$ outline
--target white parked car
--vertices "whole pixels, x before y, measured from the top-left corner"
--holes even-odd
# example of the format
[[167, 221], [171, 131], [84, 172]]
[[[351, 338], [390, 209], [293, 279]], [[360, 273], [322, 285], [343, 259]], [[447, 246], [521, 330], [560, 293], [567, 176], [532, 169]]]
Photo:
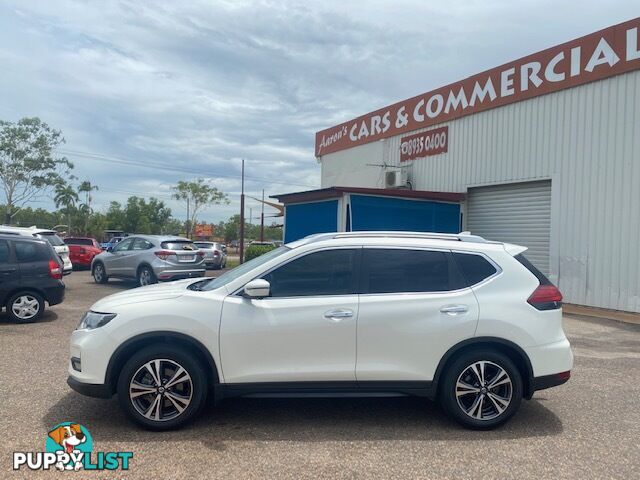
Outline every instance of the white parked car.
[[524, 247], [488, 241], [466, 233], [455, 235], [402, 232], [355, 232], [314, 235], [281, 247], [245, 263], [215, 279], [186, 280], [114, 294], [95, 303], [72, 334], [68, 383], [74, 390], [90, 396], [109, 397], [116, 393], [125, 412], [135, 421], [151, 429], [170, 429], [193, 419], [211, 394], [215, 400], [242, 395], [414, 395], [438, 399], [448, 414], [466, 427], [484, 429], [501, 425], [517, 411], [522, 398], [530, 399], [535, 391], [567, 382], [574, 358], [562, 328], [561, 293], [522, 254]]
[[33, 237], [46, 240], [51, 244], [55, 251], [63, 262], [63, 274], [67, 275], [73, 272], [73, 266], [69, 254], [69, 248], [57, 234], [58, 233], [54, 230], [39, 228], [35, 226], [27, 227], [20, 227], [1, 225], [0, 228], [0, 234], [12, 234]]

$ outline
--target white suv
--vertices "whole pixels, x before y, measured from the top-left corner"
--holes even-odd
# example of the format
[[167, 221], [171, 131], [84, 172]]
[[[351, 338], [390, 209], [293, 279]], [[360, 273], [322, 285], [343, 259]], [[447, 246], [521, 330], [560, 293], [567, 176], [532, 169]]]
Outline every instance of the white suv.
[[535, 391], [567, 382], [574, 358], [562, 328], [561, 293], [521, 255], [525, 247], [493, 242], [465, 233], [454, 235], [401, 232], [355, 232], [313, 235], [271, 251], [214, 279], [186, 280], [111, 295], [94, 304], [71, 337], [68, 385], [82, 394], [107, 398], [117, 393], [122, 407], [133, 420], [151, 429], [169, 429], [185, 423], [199, 412], [209, 394], [217, 401], [228, 397], [248, 395], [414, 395], [438, 399], [450, 416], [468, 428], [493, 428], [505, 422], [517, 411], [522, 398], [530, 399]]

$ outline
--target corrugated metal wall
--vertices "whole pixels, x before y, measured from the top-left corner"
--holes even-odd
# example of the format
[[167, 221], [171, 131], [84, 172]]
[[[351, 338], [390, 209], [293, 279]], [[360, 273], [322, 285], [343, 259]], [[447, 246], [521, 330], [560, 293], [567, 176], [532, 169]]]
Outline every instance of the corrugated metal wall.
[[[552, 179], [551, 245], [550, 270], [552, 278], [558, 281], [567, 302], [630, 311], [640, 312], [640, 171], [640, 72], [637, 71], [469, 116], [449, 122], [449, 147], [447, 153], [410, 162], [408, 166], [414, 189], [465, 192], [469, 187], [541, 179]], [[383, 187], [382, 168], [366, 165], [381, 162], [399, 166], [400, 140], [400, 136], [322, 157], [322, 185]]]

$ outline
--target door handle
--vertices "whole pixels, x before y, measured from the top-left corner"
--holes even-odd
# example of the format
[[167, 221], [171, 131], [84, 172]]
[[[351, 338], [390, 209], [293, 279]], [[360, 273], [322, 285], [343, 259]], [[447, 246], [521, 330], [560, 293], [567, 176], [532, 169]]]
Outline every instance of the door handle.
[[353, 311], [346, 309], [337, 309], [328, 311], [324, 314], [324, 318], [330, 319], [336, 321], [336, 322], [341, 320], [344, 318], [348, 318], [353, 317]]
[[440, 312], [450, 315], [454, 315], [463, 314], [468, 312], [468, 307], [465, 305], [446, 305], [448, 306], [443, 306], [440, 310]]

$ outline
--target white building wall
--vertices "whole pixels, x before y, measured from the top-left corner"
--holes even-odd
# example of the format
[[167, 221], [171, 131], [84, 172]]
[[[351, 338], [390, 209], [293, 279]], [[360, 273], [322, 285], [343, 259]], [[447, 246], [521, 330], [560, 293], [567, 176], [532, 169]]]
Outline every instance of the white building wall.
[[[567, 302], [606, 308], [640, 312], [640, 72], [637, 71], [472, 115], [443, 124], [449, 126], [449, 144], [447, 153], [406, 162], [414, 190], [466, 192], [469, 187], [541, 179], [552, 179], [551, 277], [558, 282]], [[399, 165], [401, 135], [321, 157], [323, 186], [384, 187], [384, 168], [367, 164]]]

